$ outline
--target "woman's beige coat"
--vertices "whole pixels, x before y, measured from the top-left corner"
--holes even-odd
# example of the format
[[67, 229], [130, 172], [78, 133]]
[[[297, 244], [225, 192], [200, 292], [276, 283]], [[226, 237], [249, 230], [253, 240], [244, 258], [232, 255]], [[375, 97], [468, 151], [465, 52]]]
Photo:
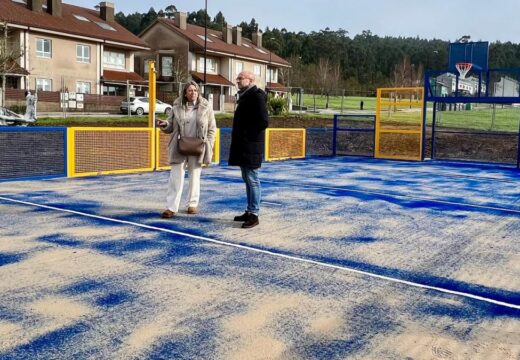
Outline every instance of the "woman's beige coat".
[[[204, 140], [204, 150], [203, 154], [199, 156], [198, 161], [201, 164], [210, 164], [213, 156], [213, 147], [215, 142], [216, 130], [216, 122], [213, 110], [211, 104], [204, 98], [199, 95], [198, 102], [198, 107], [196, 116], [197, 130], [197, 137]], [[178, 97], [174, 102], [172, 111], [168, 119], [168, 124], [166, 128], [162, 129], [163, 132], [172, 134], [168, 147], [169, 160], [170, 164], [183, 162], [186, 158], [186, 155], [181, 155], [178, 151], [178, 143], [179, 135], [184, 136], [185, 112], [185, 105], [182, 104], [182, 97]]]

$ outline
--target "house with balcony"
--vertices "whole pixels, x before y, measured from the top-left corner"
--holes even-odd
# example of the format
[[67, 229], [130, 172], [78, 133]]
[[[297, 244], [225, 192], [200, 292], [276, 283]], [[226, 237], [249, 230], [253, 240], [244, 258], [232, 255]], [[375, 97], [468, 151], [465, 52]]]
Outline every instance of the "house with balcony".
[[[157, 75], [157, 91], [175, 91], [177, 85], [192, 79], [204, 85], [204, 92], [208, 95], [208, 99], [213, 101], [214, 109], [222, 111], [233, 109], [234, 96], [237, 91], [235, 81], [236, 75], [245, 69], [255, 74], [257, 86], [266, 90], [279, 93], [288, 91], [278, 80], [280, 70], [291, 66], [286, 60], [264, 48], [262, 44], [262, 32], [253, 33], [252, 39], [243, 37], [241, 27], [228, 25], [221, 31], [207, 29], [207, 37], [205, 37], [205, 28], [187, 23], [187, 14], [182, 12], [176, 12], [174, 19], [162, 18], [157, 19], [138, 36], [150, 46], [151, 52], [141, 52], [136, 55], [136, 72], [146, 77], [148, 69], [148, 60], [155, 60]], [[206, 64], [203, 63], [206, 54]]]
[[118, 24], [114, 18], [115, 9], [113, 3], [103, 1], [95, 8], [90, 9], [63, 3], [59, 0], [0, 0], [0, 21], [7, 29], [9, 51], [14, 54], [19, 53], [13, 59], [17, 66], [6, 75], [6, 88], [17, 89], [26, 89], [53, 92], [62, 91], [89, 94], [126, 95], [128, 83], [140, 84], [145, 80], [134, 71], [134, 57], [136, 52], [150, 50], [145, 42]]

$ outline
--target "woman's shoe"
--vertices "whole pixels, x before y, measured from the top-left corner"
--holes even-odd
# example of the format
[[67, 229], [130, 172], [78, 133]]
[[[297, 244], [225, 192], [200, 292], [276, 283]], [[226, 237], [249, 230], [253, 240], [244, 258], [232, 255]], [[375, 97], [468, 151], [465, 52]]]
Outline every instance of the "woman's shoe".
[[188, 207], [187, 212], [189, 214], [196, 214], [198, 213], [198, 209], [195, 207]]
[[168, 209], [164, 211], [161, 214], [161, 218], [170, 218], [174, 217], [175, 214], [176, 213], [172, 211]]

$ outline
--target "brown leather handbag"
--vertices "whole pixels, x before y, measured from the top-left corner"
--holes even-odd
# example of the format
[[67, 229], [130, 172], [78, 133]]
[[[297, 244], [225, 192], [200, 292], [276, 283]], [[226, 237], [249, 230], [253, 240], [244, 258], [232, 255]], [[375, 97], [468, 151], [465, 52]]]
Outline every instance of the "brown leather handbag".
[[204, 140], [196, 137], [179, 137], [178, 144], [178, 152], [183, 155], [190, 156], [199, 156], [203, 153], [204, 149]]

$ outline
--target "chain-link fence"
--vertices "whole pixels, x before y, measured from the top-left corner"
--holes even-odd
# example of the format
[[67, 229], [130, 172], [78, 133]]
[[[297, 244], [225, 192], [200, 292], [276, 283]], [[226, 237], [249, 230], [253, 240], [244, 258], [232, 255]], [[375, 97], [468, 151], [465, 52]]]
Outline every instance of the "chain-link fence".
[[302, 88], [293, 87], [289, 89], [288, 96], [288, 110], [294, 112], [332, 113], [356, 112], [365, 113], [375, 112], [376, 96], [375, 91], [362, 91], [342, 89], [332, 89], [328, 90], [324, 89]]

